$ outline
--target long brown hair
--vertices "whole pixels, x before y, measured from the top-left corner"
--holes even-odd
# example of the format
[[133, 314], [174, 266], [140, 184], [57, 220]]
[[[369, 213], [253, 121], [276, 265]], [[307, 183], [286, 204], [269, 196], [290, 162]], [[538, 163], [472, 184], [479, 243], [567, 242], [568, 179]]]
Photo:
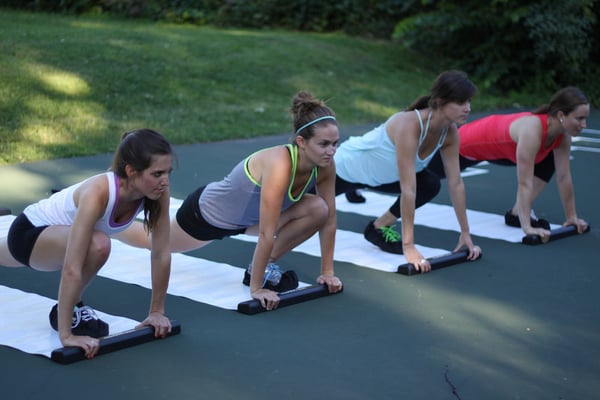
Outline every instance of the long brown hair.
[[[150, 166], [152, 162], [152, 158], [157, 155], [174, 155], [170, 143], [159, 133], [150, 129], [140, 129], [124, 133], [118, 146], [113, 158], [111, 169], [120, 179], [128, 179], [125, 166], [129, 165], [137, 172], [142, 172]], [[144, 198], [144, 224], [147, 230], [150, 232], [157, 222], [161, 211], [160, 201]]]

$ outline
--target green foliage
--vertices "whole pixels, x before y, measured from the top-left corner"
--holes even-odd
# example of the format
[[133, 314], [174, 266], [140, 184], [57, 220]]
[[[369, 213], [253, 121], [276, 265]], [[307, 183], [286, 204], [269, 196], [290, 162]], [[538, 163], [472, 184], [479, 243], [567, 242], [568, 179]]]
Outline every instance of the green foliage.
[[438, 63], [443, 68], [453, 67], [465, 70], [474, 78], [482, 82], [485, 88], [494, 89], [499, 93], [505, 93], [511, 90], [554, 90], [559, 87], [573, 84], [582, 86], [590, 81], [583, 75], [590, 70], [589, 63], [594, 40], [590, 40], [597, 20], [594, 10], [597, 6], [597, 0], [566, 0], [559, 2], [552, 0], [525, 1], [497, 0], [486, 2], [470, 0], [461, 3], [460, 9], [454, 1], [423, 2], [411, 16], [402, 20], [396, 25], [393, 38], [407, 47], [429, 56], [436, 55], [432, 62]]
[[[156, 128], [176, 144], [212, 141], [287, 133], [291, 126], [288, 111], [292, 96], [299, 90], [308, 90], [327, 101], [335, 110], [343, 127], [381, 121], [427, 91], [438, 70], [425, 68], [419, 57], [389, 41], [358, 38], [336, 33], [321, 34], [278, 30], [221, 29], [101, 16], [71, 16], [0, 10], [0, 160], [0, 164], [112, 152], [122, 132], [142, 127]], [[477, 108], [496, 106], [507, 99], [482, 96]]]

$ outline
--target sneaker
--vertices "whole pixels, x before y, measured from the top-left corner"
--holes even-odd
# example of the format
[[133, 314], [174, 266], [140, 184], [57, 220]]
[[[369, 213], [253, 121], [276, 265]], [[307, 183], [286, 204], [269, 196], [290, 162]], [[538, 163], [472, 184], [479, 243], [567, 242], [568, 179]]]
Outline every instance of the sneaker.
[[[109, 325], [100, 319], [92, 308], [83, 304], [83, 302], [79, 302], [75, 307], [72, 318], [72, 324], [71, 328], [74, 335], [85, 336], [90, 336], [96, 338], [100, 338], [109, 335]], [[56, 303], [51, 310], [49, 317], [52, 328], [58, 331], [57, 318], [58, 317], [57, 304]]]
[[384, 227], [377, 229], [373, 226], [374, 220], [369, 223], [365, 229], [364, 234], [365, 239], [377, 246], [383, 251], [396, 254], [403, 254], [402, 242], [400, 233], [393, 229], [394, 225], [390, 227]]
[[[544, 219], [538, 219], [535, 214], [533, 210], [531, 210], [531, 226], [534, 228], [542, 228], [550, 231], [550, 225], [548, 221]], [[521, 226], [520, 221], [518, 215], [512, 214], [512, 210], [509, 209], [505, 215], [505, 224], [512, 227], [516, 227], [520, 228]]]
[[0, 216], [10, 215], [12, 213], [10, 209], [6, 208], [0, 208]]
[[361, 193], [358, 189], [353, 189], [345, 192], [345, 196], [348, 202], [353, 203], [365, 203], [366, 199]]
[[[277, 292], [284, 292], [298, 288], [298, 278], [296, 273], [292, 270], [286, 271], [282, 273], [277, 265], [273, 263], [269, 263], [266, 269], [262, 287]], [[249, 266], [244, 272], [243, 285], [250, 286], [252, 266]]]

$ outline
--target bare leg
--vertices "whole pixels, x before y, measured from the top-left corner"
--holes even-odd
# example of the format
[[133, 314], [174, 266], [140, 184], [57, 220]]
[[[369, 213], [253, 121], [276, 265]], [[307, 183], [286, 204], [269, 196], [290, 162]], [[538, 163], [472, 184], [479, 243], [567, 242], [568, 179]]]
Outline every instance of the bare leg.
[[[211, 242], [212, 241], [201, 241], [192, 237], [184, 231], [182, 229], [175, 218], [171, 220], [170, 229], [170, 248], [172, 253], [184, 252], [194, 250], [202, 247]], [[142, 223], [138, 221], [135, 221], [124, 231], [113, 236], [116, 238], [129, 245], [140, 248], [144, 248], [150, 250], [152, 246], [151, 242], [151, 234], [148, 234]]]
[[[70, 230], [70, 226], [50, 226], [43, 231], [38, 238], [32, 252], [30, 259], [30, 264], [32, 268], [42, 271], [54, 271], [62, 269], [64, 262], [69, 234]], [[105, 234], [96, 230], [92, 236], [90, 244], [86, 252], [82, 273], [93, 276], [105, 263], [110, 253], [110, 238]]]
[[176, 219], [171, 220], [170, 241], [170, 245], [171, 251], [175, 253], [191, 251], [205, 246], [212, 241], [204, 241], [198, 240], [192, 237], [181, 228]]
[[2, 232], [0, 236], [0, 265], [8, 267], [23, 267], [24, 265], [13, 258], [8, 248], [7, 239], [8, 233], [8, 229], [6, 232]]
[[151, 249], [151, 238], [149, 234], [145, 229], [143, 223], [139, 221], [134, 221], [126, 230], [113, 236], [117, 239], [131, 246], [140, 248]]
[[391, 211], [387, 211], [375, 220], [373, 224], [376, 229], [378, 229], [385, 226], [388, 227], [394, 224], [398, 221], [397, 217], [390, 212]]
[[270, 259], [274, 261], [293, 249], [297, 246], [305, 241], [317, 232], [327, 220], [328, 208], [325, 202], [320, 197], [312, 195], [305, 195], [305, 197], [298, 203], [282, 213], [279, 224], [278, 231]]

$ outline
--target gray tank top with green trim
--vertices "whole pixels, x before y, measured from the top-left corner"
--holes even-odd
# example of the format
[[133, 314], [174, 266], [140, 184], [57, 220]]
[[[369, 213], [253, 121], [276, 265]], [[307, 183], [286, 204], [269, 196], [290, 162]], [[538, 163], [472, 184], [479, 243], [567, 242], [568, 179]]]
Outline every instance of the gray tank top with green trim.
[[[208, 184], [199, 198], [199, 208], [204, 219], [213, 226], [223, 229], [241, 229], [259, 224], [261, 184], [250, 175], [247, 166], [249, 161], [256, 152], [245, 159], [239, 162], [223, 180]], [[284, 211], [300, 200], [305, 193], [314, 187], [317, 175], [317, 167], [314, 168], [301, 193], [295, 199], [291, 194], [297, 166], [298, 150], [297, 146], [289, 144], [285, 146], [289, 149], [292, 162], [292, 172], [287, 193], [283, 200], [281, 211]]]

